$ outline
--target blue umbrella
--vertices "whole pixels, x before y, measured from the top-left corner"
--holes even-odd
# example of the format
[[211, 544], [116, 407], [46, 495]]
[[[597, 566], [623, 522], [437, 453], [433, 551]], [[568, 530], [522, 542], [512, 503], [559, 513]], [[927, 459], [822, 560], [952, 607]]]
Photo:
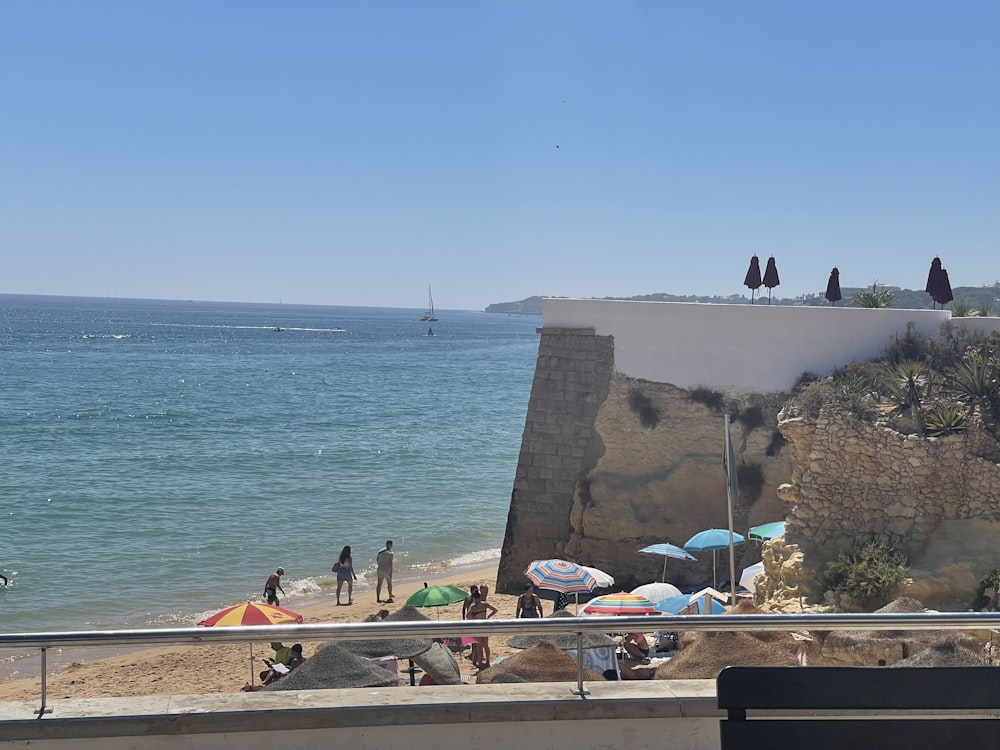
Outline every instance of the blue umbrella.
[[[713, 585], [717, 579], [716, 570], [716, 552], [720, 549], [729, 548], [730, 532], [724, 529], [713, 528], [699, 532], [690, 538], [684, 545], [684, 549], [690, 551], [704, 551], [711, 550], [713, 554]], [[746, 540], [742, 535], [734, 532], [732, 536], [734, 545], [744, 544]]]
[[[704, 597], [699, 597], [694, 601], [691, 600], [691, 595], [687, 594], [668, 598], [654, 604], [655, 611], [665, 614], [677, 614], [689, 605], [697, 605], [699, 614], [706, 614], [704, 610]], [[724, 606], [714, 598], [711, 598], [711, 614], [722, 614], [726, 611]]]
[[665, 583], [666, 566], [668, 558], [683, 559], [687, 559], [692, 560], [696, 559], [686, 551], [670, 543], [658, 543], [643, 548], [638, 551], [641, 553], [663, 555], [664, 559], [662, 579]]
[[764, 541], [783, 536], [785, 532], [785, 521], [780, 522], [774, 522], [762, 524], [749, 529], [748, 534], [749, 538], [757, 540]]

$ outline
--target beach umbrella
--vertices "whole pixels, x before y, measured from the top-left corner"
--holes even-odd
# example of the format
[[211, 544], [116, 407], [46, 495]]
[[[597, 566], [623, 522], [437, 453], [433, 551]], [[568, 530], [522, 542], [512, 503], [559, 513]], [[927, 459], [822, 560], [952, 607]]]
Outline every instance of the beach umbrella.
[[940, 278], [939, 285], [934, 298], [937, 303], [943, 306], [954, 299], [947, 270], [942, 268]]
[[757, 255], [753, 255], [744, 281], [744, 285], [751, 289], [751, 304], [754, 304], [754, 296], [757, 289], [759, 289], [762, 283], [759, 263], [759, 259]]
[[406, 600], [405, 606], [416, 607], [440, 607], [464, 601], [470, 596], [466, 591], [450, 585], [435, 585], [433, 586], [426, 586], [413, 594]]
[[935, 256], [930, 265], [925, 291], [932, 297], [932, 305], [937, 302], [937, 294], [941, 284], [942, 263], [939, 257]]
[[764, 566], [763, 562], [759, 562], [744, 569], [741, 574], [739, 582], [740, 586], [750, 591], [756, 592], [756, 585], [755, 581], [756, 577], [764, 572]]
[[[665, 599], [659, 602], [654, 605], [655, 611], [662, 614], [677, 614], [689, 606], [696, 606], [699, 614], [705, 614], [704, 596], [694, 596], [687, 594], [681, 594], [681, 595]], [[711, 610], [710, 614], [724, 614], [726, 610], [722, 603], [710, 596]]]
[[[727, 549], [730, 544], [730, 532], [725, 529], [714, 528], [699, 532], [693, 536], [683, 545], [685, 550], [692, 551], [713, 551], [713, 585], [717, 579], [716, 569], [717, 565], [716, 554], [719, 549]], [[734, 545], [744, 544], [746, 540], [742, 535], [734, 532], [731, 537]]]
[[653, 603], [646, 597], [630, 593], [613, 593], [596, 597], [588, 602], [583, 608], [583, 613], [590, 615], [640, 615], [651, 614], [655, 611]]
[[609, 588], [614, 585], [615, 581], [614, 577], [604, 571], [594, 567], [588, 566], [581, 566], [597, 580], [597, 584], [596, 588]]
[[662, 578], [665, 582], [666, 568], [668, 558], [693, 560], [697, 559], [684, 550], [670, 543], [657, 543], [643, 548], [639, 550], [640, 553], [662, 555], [664, 559]]
[[842, 299], [842, 296], [839, 279], [839, 271], [837, 267], [833, 267], [830, 275], [824, 297], [833, 305], [838, 301]]
[[661, 582], [655, 582], [642, 585], [632, 590], [632, 593], [646, 598], [654, 604], [668, 598], [681, 595], [682, 592], [675, 586], [669, 583]]
[[785, 521], [779, 522], [771, 522], [752, 527], [748, 530], [748, 538], [760, 541], [766, 541], [784, 535], [785, 531]]
[[[302, 615], [286, 609], [262, 603], [248, 602], [227, 608], [199, 622], [197, 626], [210, 627], [232, 627], [262, 625], [300, 624], [304, 621]], [[254, 685], [253, 643], [250, 647], [251, 685]]]
[[763, 285], [768, 288], [768, 303], [770, 306], [771, 300], [771, 293], [772, 289], [780, 284], [778, 273], [774, 257], [770, 256], [767, 262], [763, 279]]
[[530, 563], [524, 573], [534, 585], [542, 589], [552, 590], [562, 593], [580, 593], [592, 591], [599, 587], [598, 579], [584, 567], [575, 563], [559, 559], [549, 559], [545, 560], [536, 560]]

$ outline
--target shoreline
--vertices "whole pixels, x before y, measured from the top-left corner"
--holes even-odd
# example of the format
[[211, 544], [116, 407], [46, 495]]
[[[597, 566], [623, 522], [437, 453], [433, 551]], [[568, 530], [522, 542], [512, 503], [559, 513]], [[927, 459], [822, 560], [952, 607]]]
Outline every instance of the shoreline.
[[[477, 552], [467, 553], [454, 558], [405, 565], [394, 578], [395, 587], [434, 581], [455, 576], [474, 576], [484, 571], [493, 570], [493, 576], [488, 585], [493, 588], [499, 563], [500, 547], [490, 547]], [[325, 573], [297, 580], [295, 592], [289, 586], [289, 594], [281, 597], [282, 606], [305, 615], [316, 608], [335, 606], [336, 594], [335, 574]], [[47, 662], [50, 673], [68, 664], [79, 661], [93, 662], [148, 650], [147, 646], [125, 647], [106, 646], [83, 649], [52, 649], [47, 652]], [[3, 648], [0, 652], [0, 684], [12, 680], [38, 678], [40, 673], [39, 653], [33, 650], [27, 652]], [[243, 600], [228, 598], [215, 609], [200, 612], [190, 611], [181, 616], [171, 614], [168, 618], [158, 615], [147, 622], [106, 629], [154, 629], [196, 626], [198, 621]], [[376, 582], [374, 565], [359, 572], [354, 588], [356, 595], [365, 596], [374, 593]], [[263, 602], [262, 596], [258, 593], [245, 600]], [[62, 630], [38, 630], [25, 632], [65, 632], [72, 629], [67, 628]]]
[[[74, 649], [48, 653], [48, 691], [51, 699], [191, 693], [236, 692], [252, 674], [248, 660], [249, 640], [246, 644], [155, 646], [131, 649], [109, 648]], [[394, 580], [394, 605], [379, 604], [374, 601], [374, 588], [356, 588], [354, 605], [337, 607], [335, 598], [310, 603], [296, 609], [307, 622], [359, 622], [383, 608], [393, 611], [402, 607], [408, 597], [426, 583], [454, 585], [466, 589], [473, 583], [495, 587], [498, 564], [465, 566], [420, 577]], [[37, 700], [40, 695], [40, 656], [37, 650], [22, 653], [13, 666], [23, 665], [23, 669], [7, 670], [8, 674], [0, 677], [0, 701]], [[500, 610], [497, 617], [513, 617], [517, 596], [496, 594], [491, 591], [489, 601]], [[431, 618], [461, 620], [460, 604], [425, 611]], [[267, 643], [254, 643], [254, 669], [259, 670], [261, 657], [270, 655]], [[196, 684], [192, 683], [190, 664], [196, 662], [206, 666]], [[494, 639], [493, 657], [509, 653], [501, 639]], [[464, 672], [475, 673], [466, 660], [459, 659]], [[307, 657], [315, 649], [316, 643], [305, 643]]]

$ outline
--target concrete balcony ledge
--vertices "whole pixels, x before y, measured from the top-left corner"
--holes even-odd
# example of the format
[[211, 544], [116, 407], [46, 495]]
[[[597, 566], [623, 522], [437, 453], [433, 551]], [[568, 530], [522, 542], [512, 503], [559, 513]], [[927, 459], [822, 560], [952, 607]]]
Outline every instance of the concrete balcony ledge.
[[61, 700], [51, 703], [52, 712], [39, 719], [34, 713], [38, 704], [26, 702], [0, 703], [0, 747], [29, 745], [34, 748], [68, 748], [117, 750], [127, 748], [262, 748], [307, 749], [333, 746], [333, 742], [363, 742], [382, 748], [413, 748], [415, 738], [433, 730], [435, 746], [462, 748], [479, 743], [486, 747], [516, 746], [524, 750], [552, 746], [552, 739], [558, 736], [560, 746], [654, 748], [676, 745], [693, 748], [717, 748], [719, 711], [716, 706], [714, 679], [587, 683], [590, 694], [582, 698], [571, 694], [576, 683], [550, 683], [408, 688], [382, 688]]

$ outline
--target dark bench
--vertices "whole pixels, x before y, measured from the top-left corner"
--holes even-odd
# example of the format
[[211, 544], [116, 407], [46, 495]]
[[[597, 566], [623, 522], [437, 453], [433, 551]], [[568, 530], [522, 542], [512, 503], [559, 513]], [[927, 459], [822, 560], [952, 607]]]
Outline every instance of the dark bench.
[[[729, 714], [720, 722], [721, 750], [800, 748], [804, 750], [862, 750], [866, 748], [957, 750], [1000, 750], [1000, 667], [726, 667], [717, 678], [718, 706]], [[852, 714], [844, 717], [820, 713], [832, 711]], [[747, 717], [747, 710], [766, 712], [762, 715]]]

